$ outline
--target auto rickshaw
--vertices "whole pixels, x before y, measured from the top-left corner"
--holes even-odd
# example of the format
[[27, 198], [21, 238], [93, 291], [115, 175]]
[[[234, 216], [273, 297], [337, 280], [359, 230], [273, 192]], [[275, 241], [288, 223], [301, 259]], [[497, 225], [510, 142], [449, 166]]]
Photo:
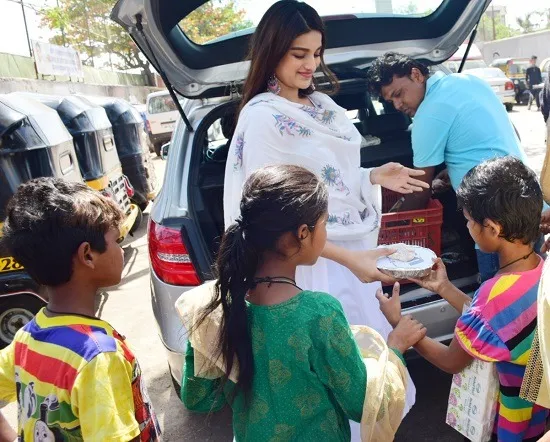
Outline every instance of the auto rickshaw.
[[[29, 180], [40, 177], [55, 177], [73, 181], [82, 182], [72, 138], [57, 113], [45, 105], [25, 97], [11, 95], [0, 95], [0, 220], [4, 221], [6, 204], [17, 189], [19, 185]], [[0, 349], [11, 342], [17, 330], [31, 320], [41, 307], [46, 305], [46, 296], [20, 265], [4, 250], [0, 250]]]
[[528, 58], [501, 58], [493, 60], [490, 66], [499, 68], [505, 73], [507, 77], [511, 79], [514, 84], [516, 95], [516, 102], [519, 104], [525, 104], [528, 102], [530, 94], [526, 82], [526, 70], [530, 67], [530, 62]]
[[121, 228], [121, 239], [125, 238], [127, 234], [136, 230], [142, 219], [138, 219], [139, 209], [130, 199], [133, 195], [133, 190], [127, 178], [123, 175], [121, 166], [116, 149], [112, 127], [104, 109], [81, 96], [57, 96], [37, 94], [31, 94], [33, 98], [56, 110], [69, 132], [73, 137], [76, 152], [81, 173], [87, 185], [116, 201], [124, 212], [126, 217]]
[[134, 189], [132, 200], [141, 210], [145, 210], [149, 202], [155, 198], [158, 192], [155, 171], [147, 148], [146, 137], [143, 120], [137, 110], [128, 102], [119, 98], [89, 97], [90, 101], [103, 107], [112, 125], [116, 147], [121, 164], [123, 172], [129, 179]]

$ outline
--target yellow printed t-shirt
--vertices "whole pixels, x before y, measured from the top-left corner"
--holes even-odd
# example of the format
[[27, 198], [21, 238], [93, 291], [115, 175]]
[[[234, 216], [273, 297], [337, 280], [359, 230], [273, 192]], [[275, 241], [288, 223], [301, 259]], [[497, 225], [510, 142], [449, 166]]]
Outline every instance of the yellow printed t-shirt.
[[42, 309], [37, 316], [17, 333], [12, 343], [0, 352], [0, 406], [17, 400], [19, 413], [18, 436], [26, 442], [47, 440], [64, 441], [129, 441], [139, 436], [141, 441], [151, 442], [160, 440], [160, 429], [146, 390], [138, 362], [122, 337], [106, 322], [95, 318], [73, 315], [47, 317]]

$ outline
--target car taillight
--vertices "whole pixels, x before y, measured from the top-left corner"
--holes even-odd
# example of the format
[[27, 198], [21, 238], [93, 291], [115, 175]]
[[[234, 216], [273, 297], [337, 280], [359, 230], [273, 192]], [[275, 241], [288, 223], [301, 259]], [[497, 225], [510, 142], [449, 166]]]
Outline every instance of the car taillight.
[[146, 129], [148, 133], [151, 133], [151, 126], [149, 120], [147, 120], [145, 121], [146, 127]]
[[505, 90], [514, 90], [514, 85], [512, 81], [507, 81], [505, 84]]
[[156, 275], [164, 282], [168, 284], [186, 286], [195, 286], [200, 284], [201, 282], [192, 263], [188, 252], [184, 244], [180, 230], [167, 227], [157, 224], [150, 219], [148, 229], [148, 243], [151, 265]]

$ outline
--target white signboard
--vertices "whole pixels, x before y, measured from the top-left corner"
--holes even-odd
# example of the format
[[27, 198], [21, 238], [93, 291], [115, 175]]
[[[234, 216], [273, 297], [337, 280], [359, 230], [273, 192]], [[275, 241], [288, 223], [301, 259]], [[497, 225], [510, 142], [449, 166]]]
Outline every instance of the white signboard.
[[38, 41], [32, 41], [33, 53], [38, 73], [44, 75], [62, 76], [83, 77], [82, 64], [78, 52], [72, 48], [54, 45], [46, 42]]

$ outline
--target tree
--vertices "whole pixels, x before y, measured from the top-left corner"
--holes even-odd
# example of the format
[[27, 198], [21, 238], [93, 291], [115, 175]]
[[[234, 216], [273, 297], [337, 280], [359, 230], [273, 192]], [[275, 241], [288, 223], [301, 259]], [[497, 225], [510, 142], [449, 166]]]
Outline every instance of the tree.
[[[103, 66], [111, 64], [115, 68], [122, 70], [133, 69], [141, 69], [151, 80], [152, 72], [150, 64], [124, 29], [112, 21], [109, 16], [114, 6], [116, 0], [58, 0], [58, 6], [53, 7], [42, 10], [42, 24], [57, 33], [50, 41], [56, 45], [70, 45], [84, 56], [83, 64], [97, 66], [100, 59], [104, 60], [109, 56], [109, 62], [103, 62]], [[244, 20], [245, 11], [236, 9], [234, 0], [222, 5], [220, 1], [210, 1], [192, 13], [182, 21], [184, 31], [194, 41], [200, 43], [223, 34], [251, 26], [251, 22]]]
[[180, 22], [180, 27], [191, 40], [197, 43], [201, 44], [233, 32], [254, 26], [253, 22], [245, 19], [246, 10], [242, 9], [237, 9], [235, 1], [226, 2], [219, 0], [217, 1], [211, 0], [201, 6], [191, 13]]
[[512, 37], [518, 34], [520, 32], [514, 29], [502, 22], [501, 18], [497, 16], [493, 19], [485, 14], [484, 14], [480, 22], [478, 34], [483, 41], [498, 40], [505, 38]]
[[93, 66], [97, 66], [106, 54], [109, 58], [109, 62], [104, 62], [103, 66], [111, 64], [115, 68], [123, 70], [130, 69], [140, 69], [150, 77], [152, 73], [150, 65], [146, 59], [124, 29], [112, 21], [109, 16], [116, 0], [58, 0], [58, 6], [42, 9], [42, 25], [58, 33], [50, 41], [55, 44], [71, 46], [84, 56], [83, 64]]
[[434, 11], [431, 8], [419, 11], [418, 7], [417, 2], [410, 0], [408, 4], [404, 6], [398, 7], [394, 9], [394, 14], [404, 15], [421, 16], [425, 16], [429, 15]]
[[529, 33], [534, 31], [535, 30], [535, 26], [532, 22], [532, 17], [538, 13], [534, 11], [527, 13], [522, 17], [517, 17], [516, 20], [518, 25], [521, 29], [523, 33]]

